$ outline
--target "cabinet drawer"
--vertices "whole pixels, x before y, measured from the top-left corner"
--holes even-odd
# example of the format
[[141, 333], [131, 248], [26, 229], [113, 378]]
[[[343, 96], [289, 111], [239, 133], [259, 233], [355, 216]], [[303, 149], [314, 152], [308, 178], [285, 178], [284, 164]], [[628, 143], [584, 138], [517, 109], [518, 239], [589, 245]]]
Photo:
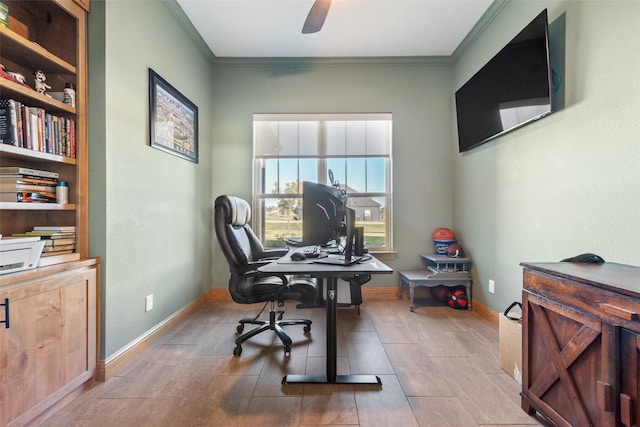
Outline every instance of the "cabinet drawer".
[[568, 306], [614, 325], [623, 327], [636, 332], [640, 332], [640, 304], [636, 299], [608, 290], [599, 288], [572, 280], [550, 275], [539, 271], [525, 270], [523, 274], [524, 280], [524, 289], [530, 293], [539, 295], [554, 301], [561, 301], [563, 305]]

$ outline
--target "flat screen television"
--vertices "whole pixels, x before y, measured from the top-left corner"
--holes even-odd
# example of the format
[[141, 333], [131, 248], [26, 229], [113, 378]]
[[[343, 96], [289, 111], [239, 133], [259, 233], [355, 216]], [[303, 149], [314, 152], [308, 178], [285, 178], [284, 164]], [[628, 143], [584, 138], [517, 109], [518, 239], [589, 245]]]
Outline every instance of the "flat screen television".
[[549, 44], [547, 12], [546, 8], [455, 93], [459, 148], [459, 152], [465, 152], [505, 133], [548, 115], [553, 111], [551, 69], [549, 63]]
[[334, 240], [338, 240], [344, 232], [345, 216], [348, 197], [345, 192], [338, 188], [312, 182], [303, 181], [303, 197], [302, 216], [303, 230], [302, 243], [305, 245], [325, 245]]

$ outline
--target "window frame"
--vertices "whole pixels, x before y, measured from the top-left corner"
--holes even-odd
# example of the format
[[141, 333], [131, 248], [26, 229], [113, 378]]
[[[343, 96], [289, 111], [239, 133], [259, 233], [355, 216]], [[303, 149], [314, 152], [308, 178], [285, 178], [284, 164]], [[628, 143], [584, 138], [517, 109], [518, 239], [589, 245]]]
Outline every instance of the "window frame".
[[[264, 241], [265, 225], [265, 211], [263, 201], [267, 199], [273, 199], [302, 198], [302, 192], [299, 165], [299, 159], [317, 159], [317, 176], [315, 182], [327, 185], [331, 185], [328, 181], [328, 168], [327, 164], [331, 158], [345, 159], [345, 173], [348, 179], [348, 159], [353, 158], [368, 158], [383, 158], [385, 174], [384, 185], [384, 191], [348, 193], [350, 198], [384, 198], [384, 213], [385, 246], [371, 247], [371, 252], [376, 252], [380, 254], [393, 252], [393, 215], [392, 211], [393, 199], [392, 170], [393, 118], [391, 113], [346, 113], [344, 114], [253, 114], [253, 151], [252, 155], [253, 167], [252, 187], [253, 227], [257, 235]], [[264, 151], [263, 147], [258, 148], [257, 126], [259, 122], [310, 122], [315, 121], [322, 124], [331, 121], [347, 122], [352, 121], [388, 121], [388, 133], [385, 137], [384, 148], [384, 153], [379, 152], [371, 155], [365, 152], [349, 154], [348, 145], [345, 137], [345, 147], [346, 153], [338, 154], [327, 154], [327, 137], [326, 126], [320, 125], [318, 129], [317, 151], [314, 155], [298, 153], [294, 154], [281, 155], [279, 152], [266, 154], [257, 153]], [[263, 172], [265, 166], [265, 162], [270, 159], [289, 159], [298, 159], [297, 183], [300, 186], [296, 194], [265, 192]], [[280, 172], [278, 172], [277, 190], [281, 189]], [[365, 183], [369, 183], [365, 165]], [[297, 142], [300, 147], [300, 134]], [[365, 136], [365, 148], [367, 144]]]

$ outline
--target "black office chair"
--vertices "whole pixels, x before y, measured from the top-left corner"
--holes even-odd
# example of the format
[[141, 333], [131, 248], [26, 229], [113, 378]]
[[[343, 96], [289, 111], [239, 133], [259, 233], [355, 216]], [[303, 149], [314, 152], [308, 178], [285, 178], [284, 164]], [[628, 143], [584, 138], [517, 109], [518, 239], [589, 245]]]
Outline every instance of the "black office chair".
[[236, 338], [236, 346], [233, 352], [234, 356], [239, 356], [242, 351], [242, 342], [266, 330], [273, 330], [284, 344], [285, 355], [290, 355], [292, 341], [281, 326], [303, 324], [305, 333], [310, 332], [311, 321], [306, 319], [282, 320], [282, 312], [275, 311], [275, 301], [282, 307], [284, 300], [295, 300], [305, 303], [316, 301], [318, 294], [317, 280], [307, 276], [289, 276], [259, 273], [256, 269], [288, 253], [286, 249], [276, 249], [266, 250], [249, 225], [251, 210], [249, 204], [243, 199], [232, 196], [222, 195], [215, 199], [215, 231], [221, 248], [228, 262], [230, 270], [229, 291], [234, 301], [240, 304], [271, 303], [268, 321], [258, 320], [259, 315], [254, 318], [241, 319], [237, 328], [237, 333], [242, 333], [246, 324], [262, 325]]

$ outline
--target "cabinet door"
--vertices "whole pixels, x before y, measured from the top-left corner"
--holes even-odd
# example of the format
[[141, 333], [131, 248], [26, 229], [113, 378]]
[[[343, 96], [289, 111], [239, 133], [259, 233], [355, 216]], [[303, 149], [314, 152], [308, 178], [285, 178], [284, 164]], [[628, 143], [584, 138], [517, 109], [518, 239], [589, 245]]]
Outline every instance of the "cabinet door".
[[5, 292], [0, 297], [9, 299], [10, 313], [10, 327], [0, 329], [0, 364], [2, 368], [0, 392], [4, 422], [18, 421], [18, 425], [29, 421], [58, 400], [60, 396], [80, 385], [94, 374], [96, 362], [96, 276], [94, 268], [61, 273], [29, 285], [15, 288]]
[[640, 372], [640, 336], [636, 333], [623, 329], [621, 333], [621, 380], [620, 411], [621, 425], [627, 427], [635, 427], [640, 426], [640, 382], [639, 378]]
[[602, 418], [602, 412], [598, 403], [598, 388], [597, 381], [602, 365], [602, 338], [601, 325], [599, 320], [558, 303], [529, 293], [524, 291], [523, 302], [524, 318], [523, 365], [523, 409], [530, 413], [537, 410], [549, 418], [556, 424], [562, 426], [599, 426], [608, 424]]

